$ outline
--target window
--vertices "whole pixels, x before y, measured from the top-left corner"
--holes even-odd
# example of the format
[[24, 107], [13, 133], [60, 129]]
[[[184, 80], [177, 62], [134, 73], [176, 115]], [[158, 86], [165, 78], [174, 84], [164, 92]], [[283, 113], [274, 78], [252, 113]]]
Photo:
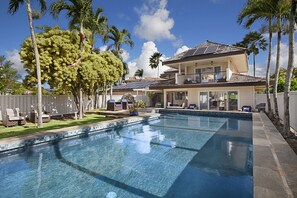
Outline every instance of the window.
[[185, 92], [175, 92], [175, 100], [185, 100], [185, 96], [186, 96]]

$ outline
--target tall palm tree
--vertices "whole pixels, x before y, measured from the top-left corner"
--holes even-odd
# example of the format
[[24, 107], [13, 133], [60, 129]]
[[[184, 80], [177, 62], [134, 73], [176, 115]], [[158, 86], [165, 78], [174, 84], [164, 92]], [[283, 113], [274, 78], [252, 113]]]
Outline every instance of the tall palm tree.
[[159, 75], [159, 64], [161, 60], [160, 59], [162, 56], [162, 54], [158, 52], [156, 52], [150, 57], [149, 61], [149, 65], [152, 69], [157, 68], [158, 68], [157, 77], [158, 79]]
[[112, 44], [108, 46], [108, 50], [109, 49], [112, 47], [114, 47], [114, 51], [117, 56], [118, 56], [122, 53], [121, 48], [122, 44], [129, 44], [132, 49], [134, 45], [134, 42], [132, 41], [130, 33], [125, 29], [119, 30], [116, 26], [112, 26], [109, 30], [109, 32], [104, 39], [105, 43], [109, 40], [112, 40], [113, 42]]
[[[268, 110], [268, 115], [272, 116], [271, 102], [270, 97], [270, 64], [271, 60], [272, 40], [272, 22], [275, 12], [275, 4], [280, 0], [248, 0], [247, 4], [245, 6], [242, 10], [237, 20], [239, 24], [242, 24], [245, 19], [244, 27], [249, 28], [254, 22], [259, 20], [263, 20], [263, 19], [268, 22], [269, 41], [268, 42], [268, 55], [266, 71], [266, 94]], [[254, 77], [255, 75], [255, 59], [254, 61]]]
[[[79, 25], [80, 39], [80, 49], [82, 53], [84, 49], [83, 45], [85, 38], [84, 27], [90, 18], [92, 14], [92, 0], [58, 0], [52, 4], [51, 7], [51, 14], [52, 14], [54, 18], [58, 18], [59, 14], [63, 11], [66, 11], [66, 16], [70, 19], [69, 24], [69, 28], [72, 29], [76, 29], [76, 26]], [[79, 118], [81, 119], [83, 116], [83, 95], [81, 85], [81, 83], [79, 83]], [[78, 76], [80, 76], [80, 73], [78, 69]]]
[[278, 83], [280, 68], [280, 47], [282, 32], [283, 27], [282, 22], [284, 19], [288, 19], [289, 12], [290, 8], [290, 4], [288, 0], [279, 0], [275, 6], [276, 10], [276, 16], [277, 40], [277, 46], [276, 65], [274, 77], [275, 79], [273, 87], [273, 92], [275, 119], [276, 123], [279, 124], [279, 117], [278, 104], [277, 93], [278, 87]]
[[293, 135], [290, 131], [290, 117], [289, 108], [290, 110], [289, 103], [289, 92], [291, 87], [291, 83], [294, 64], [294, 33], [296, 21], [297, 20], [296, 9], [297, 0], [291, 0], [291, 8], [289, 18], [289, 45], [288, 62], [285, 85], [284, 98], [284, 133], [285, 137], [289, 137]]
[[87, 38], [89, 42], [92, 46], [92, 50], [95, 50], [94, 45], [96, 42], [96, 41], [95, 37], [98, 35], [102, 37], [103, 40], [107, 35], [108, 33], [108, 26], [107, 21], [108, 21], [107, 17], [103, 16], [102, 17], [103, 9], [99, 7], [95, 12], [92, 11], [90, 15], [90, 17], [87, 23], [86, 22], [86, 27], [90, 32], [90, 34]]
[[[31, 4], [30, 0], [26, 0], [26, 4], [27, 12], [29, 23], [31, 38], [34, 51], [35, 59], [36, 63], [37, 79], [38, 93], [37, 91], [38, 105], [38, 114], [41, 116], [38, 116], [38, 128], [42, 128], [43, 127], [42, 118], [42, 97], [41, 78], [41, 72], [40, 65], [39, 54], [36, 41], [33, 23], [33, 12], [31, 8]], [[10, 0], [8, 12], [13, 15], [15, 13], [16, 13], [20, 6], [20, 5], [24, 4], [25, 0]], [[46, 9], [46, 1], [44, 0], [38, 0], [41, 9], [41, 13], [44, 13]]]

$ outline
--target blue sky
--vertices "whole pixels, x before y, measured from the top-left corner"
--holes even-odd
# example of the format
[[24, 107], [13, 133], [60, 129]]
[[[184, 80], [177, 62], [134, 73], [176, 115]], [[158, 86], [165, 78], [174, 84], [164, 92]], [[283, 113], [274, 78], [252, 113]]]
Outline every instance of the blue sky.
[[[104, 11], [104, 15], [108, 17], [110, 25], [115, 25], [120, 29], [125, 28], [130, 32], [135, 45], [132, 50], [127, 46], [123, 46], [125, 51], [123, 55], [131, 70], [132, 76], [137, 68], [143, 68], [145, 76], [155, 75], [155, 71], [148, 68], [148, 58], [153, 52], [158, 50], [166, 57], [171, 57], [179, 50], [190, 48], [202, 43], [207, 40], [227, 44], [232, 44], [241, 40], [248, 31], [236, 23], [236, 19], [246, 0], [163, 0], [94, 0], [94, 7], [103, 7]], [[0, 33], [0, 54], [5, 55], [11, 60], [15, 62], [18, 69], [23, 74], [24, 72], [17, 53], [23, 40], [29, 36], [29, 32], [28, 21], [24, 4], [16, 14], [12, 16], [8, 14], [8, 0], [0, 1], [0, 27], [2, 27]], [[57, 21], [48, 14], [38, 21], [34, 21], [34, 25], [48, 25], [53, 26], [57, 24], [63, 29], [67, 29], [68, 21], [63, 12]], [[263, 69], [268, 52], [260, 53], [257, 59], [258, 75], [263, 75]], [[260, 25], [256, 24], [251, 30], [258, 30]], [[97, 47], [104, 48], [104, 44], [98, 42]], [[286, 48], [286, 40], [285, 38], [282, 48]], [[286, 60], [285, 52], [282, 62], [285, 64]], [[54, 0], [47, 0], [49, 5]], [[34, 6], [36, 1], [32, 1]]]

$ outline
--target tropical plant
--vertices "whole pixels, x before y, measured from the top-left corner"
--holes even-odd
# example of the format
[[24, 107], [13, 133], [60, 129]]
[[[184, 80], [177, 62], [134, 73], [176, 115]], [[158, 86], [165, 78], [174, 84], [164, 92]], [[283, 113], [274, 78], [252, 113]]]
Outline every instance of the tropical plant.
[[135, 72], [134, 76], [141, 77], [143, 77], [143, 73], [144, 73], [143, 69], [139, 69]]
[[19, 78], [20, 80], [20, 75], [18, 75], [17, 70], [11, 66], [13, 66], [13, 64], [11, 61], [7, 61], [5, 57], [6, 56], [0, 56], [0, 95], [13, 94], [15, 91], [20, 85], [20, 84], [18, 81]]
[[110, 32], [105, 36], [104, 41], [106, 43], [110, 40], [112, 40], [113, 43], [108, 46], [108, 49], [110, 49], [113, 47], [114, 47], [114, 51], [115, 55], [119, 56], [122, 53], [121, 48], [122, 44], [128, 44], [132, 49], [134, 45], [134, 42], [132, 41], [130, 33], [125, 29], [119, 30], [116, 26], [112, 26], [108, 31]]
[[[84, 27], [89, 21], [91, 17], [92, 13], [92, 0], [58, 0], [51, 5], [51, 14], [52, 14], [54, 18], [58, 18], [59, 14], [63, 11], [66, 11], [66, 16], [70, 19], [69, 24], [69, 28], [73, 30], [74, 28], [75, 30], [78, 24], [79, 27], [80, 43], [81, 57], [79, 58], [82, 58], [82, 54], [84, 50], [83, 46], [84, 44], [85, 36]], [[81, 119], [83, 116], [83, 97], [82, 88], [80, 84], [79, 89], [79, 118]], [[80, 70], [76, 70], [78, 71], [78, 75], [80, 75]]]
[[[40, 67], [39, 54], [35, 38], [35, 34], [34, 30], [33, 21], [34, 15], [36, 19], [37, 18], [41, 18], [37, 11], [32, 10], [31, 7], [31, 2], [30, 0], [26, 0], [26, 4], [27, 12], [29, 23], [31, 38], [33, 45], [35, 60], [36, 69], [37, 75], [37, 80], [38, 92], [37, 96], [38, 100], [38, 114], [41, 115], [42, 113], [42, 98], [41, 79], [41, 72]], [[10, 0], [9, 3], [9, 8], [8, 10], [10, 14], [15, 14], [21, 5], [24, 4], [25, 0]], [[40, 5], [40, 13], [44, 13], [46, 10], [46, 1], [44, 0], [38, 0], [38, 1]], [[40, 116], [38, 120], [38, 128], [42, 128], [43, 126], [41, 116]]]
[[[101, 8], [97, 8], [97, 9], [94, 13], [93, 10], [90, 14], [88, 21], [85, 26], [90, 32], [90, 34], [86, 34], [87, 39], [88, 41], [91, 45], [92, 46], [92, 50], [95, 50], [94, 44], [96, 43], [96, 36], [101, 36], [103, 40], [107, 36], [108, 32], [108, 26], [107, 21], [108, 21], [107, 17], [103, 16], [102, 17], [103, 9]], [[88, 32], [87, 30], [86, 32]]]
[[288, 32], [289, 40], [289, 45], [288, 60], [288, 64], [287, 68], [285, 85], [284, 98], [284, 136], [286, 137], [290, 137], [294, 134], [291, 133], [290, 126], [290, 114], [289, 109], [290, 111], [289, 102], [289, 92], [291, 87], [291, 83], [294, 64], [294, 34], [295, 26], [297, 18], [296, 11], [296, 7], [297, 1], [295, 0], [291, 0], [291, 8], [289, 18], [289, 34]]
[[158, 68], [157, 77], [158, 79], [159, 75], [159, 65], [161, 60], [160, 59], [162, 56], [162, 54], [158, 52], [156, 52], [150, 57], [149, 62], [149, 66], [153, 69]]

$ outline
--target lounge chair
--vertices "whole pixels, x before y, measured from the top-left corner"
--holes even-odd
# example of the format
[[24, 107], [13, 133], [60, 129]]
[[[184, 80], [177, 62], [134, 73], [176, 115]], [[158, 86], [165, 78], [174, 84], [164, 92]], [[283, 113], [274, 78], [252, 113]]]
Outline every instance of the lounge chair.
[[185, 103], [181, 103], [183, 104], [180, 106], [167, 106], [168, 109], [184, 109], [185, 107]]
[[17, 110], [10, 109], [6, 109], [6, 116], [4, 120], [3, 118], [3, 125], [7, 127], [21, 125], [25, 125], [26, 123], [25, 118], [21, 116], [19, 116], [19, 110], [17, 107]]

